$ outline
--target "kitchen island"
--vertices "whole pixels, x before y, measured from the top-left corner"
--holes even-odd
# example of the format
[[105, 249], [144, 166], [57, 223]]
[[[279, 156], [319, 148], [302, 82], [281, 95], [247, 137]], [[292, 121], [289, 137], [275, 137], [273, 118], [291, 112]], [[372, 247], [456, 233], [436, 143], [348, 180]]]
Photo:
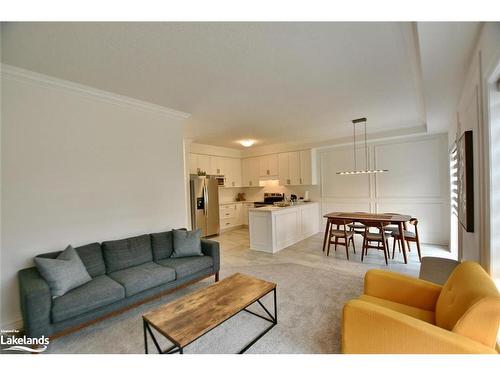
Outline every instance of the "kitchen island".
[[284, 207], [270, 206], [249, 209], [249, 225], [250, 249], [274, 253], [319, 232], [319, 204], [316, 202], [303, 202]]

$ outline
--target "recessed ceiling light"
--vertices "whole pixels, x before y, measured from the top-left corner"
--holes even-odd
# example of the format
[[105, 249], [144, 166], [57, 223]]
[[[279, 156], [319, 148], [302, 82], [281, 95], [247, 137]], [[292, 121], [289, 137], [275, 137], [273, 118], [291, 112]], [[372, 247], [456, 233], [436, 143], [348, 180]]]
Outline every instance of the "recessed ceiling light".
[[247, 139], [239, 141], [240, 144], [245, 147], [251, 147], [255, 142], [255, 140], [250, 139]]

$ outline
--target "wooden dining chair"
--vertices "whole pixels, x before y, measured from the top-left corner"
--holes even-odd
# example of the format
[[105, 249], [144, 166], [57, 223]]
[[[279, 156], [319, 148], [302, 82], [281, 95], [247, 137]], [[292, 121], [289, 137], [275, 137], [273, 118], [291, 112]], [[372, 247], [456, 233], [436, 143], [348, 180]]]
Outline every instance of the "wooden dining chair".
[[[358, 234], [363, 235], [363, 234], [365, 230], [365, 225], [360, 222], [356, 221], [354, 221], [350, 223], [349, 222], [348, 227], [356, 234]], [[354, 212], [357, 214], [361, 214], [366, 213], [368, 212]]]
[[[354, 238], [354, 231], [350, 230], [347, 230], [348, 225], [353, 222], [340, 219], [329, 219], [331, 224], [330, 229], [328, 241], [327, 256], [329, 256], [330, 248], [331, 244], [335, 244], [335, 252], [337, 249], [337, 245], [341, 245], [345, 247], [346, 251], [347, 260], [349, 260], [349, 242], [352, 242], [354, 253], [356, 253], [355, 249]], [[332, 228], [335, 224], [336, 229]], [[343, 238], [342, 242], [338, 241]]]
[[[411, 218], [409, 223], [414, 226], [414, 232], [405, 229], [404, 234], [405, 240], [408, 247], [408, 251], [410, 251], [410, 242], [414, 242], [416, 243], [419, 260], [421, 262], [421, 252], [418, 231], [418, 218]], [[399, 228], [392, 231], [392, 236], [394, 239], [393, 248], [392, 259], [394, 259], [396, 242], [398, 242], [399, 249], [401, 249], [401, 244], [402, 238], [400, 233]]]
[[[384, 251], [384, 256], [386, 265], [388, 265], [389, 248], [388, 243], [388, 238], [384, 229], [384, 226], [388, 225], [388, 222], [372, 221], [367, 221], [363, 220], [362, 222], [365, 226], [365, 231], [363, 235], [364, 238], [363, 243], [363, 247], [361, 257], [361, 261], [365, 260], [364, 259], [364, 255], [367, 255], [368, 249], [370, 248]], [[370, 228], [377, 229], [378, 232], [370, 232]], [[375, 245], [372, 244], [374, 241]]]

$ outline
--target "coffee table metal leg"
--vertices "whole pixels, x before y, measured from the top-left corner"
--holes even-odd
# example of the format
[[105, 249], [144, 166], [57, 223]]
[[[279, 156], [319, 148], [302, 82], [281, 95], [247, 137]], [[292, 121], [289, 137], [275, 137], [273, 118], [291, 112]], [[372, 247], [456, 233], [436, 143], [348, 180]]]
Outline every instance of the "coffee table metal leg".
[[143, 318], [143, 326], [144, 340], [145, 350], [145, 354], [148, 354], [148, 346], [147, 337], [146, 324], [147, 324], [145, 320]]
[[183, 348], [181, 348], [176, 345], [174, 345], [164, 350], [162, 350], [153, 333], [148, 323], [143, 319], [144, 336], [145, 344], [145, 354], [149, 354], [148, 353], [147, 332], [150, 335], [157, 350], [159, 354], [171, 354], [179, 352], [181, 354], [183, 354]]
[[274, 288], [274, 314], [275, 324], [277, 324], [277, 295], [276, 288]]
[[243, 310], [270, 322], [273, 323], [263, 331], [248, 344], [237, 354], [242, 354], [244, 353], [277, 324], [277, 303], [276, 288], [273, 289], [274, 299], [274, 316], [270, 314], [267, 308], [261, 303], [260, 299], [257, 301], [260, 305], [270, 317], [271, 319], [265, 317], [246, 309]]

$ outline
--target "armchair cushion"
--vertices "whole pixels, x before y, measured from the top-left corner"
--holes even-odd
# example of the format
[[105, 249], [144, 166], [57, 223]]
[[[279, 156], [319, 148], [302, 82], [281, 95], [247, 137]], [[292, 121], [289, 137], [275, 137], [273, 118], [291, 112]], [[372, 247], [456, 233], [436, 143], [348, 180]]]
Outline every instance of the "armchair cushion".
[[435, 311], [435, 307], [442, 288], [441, 286], [427, 281], [418, 279], [408, 276], [388, 271], [380, 270], [370, 270], [365, 274], [364, 287], [364, 294], [371, 296], [417, 308], [430, 311]]
[[399, 312], [365, 301], [357, 299], [350, 301], [344, 306], [342, 332], [342, 353], [350, 353], [363, 354], [374, 353], [381, 354], [385, 353], [396, 354], [402, 353], [425, 354], [456, 354], [473, 353], [496, 354], [495, 350], [478, 342]]
[[429, 323], [434, 324], [435, 320], [434, 312], [398, 303], [367, 295], [361, 295], [359, 298], [360, 300], [372, 303], [389, 309], [415, 318]]
[[450, 330], [481, 342], [494, 348], [500, 320], [500, 295], [493, 281], [480, 265], [474, 262], [466, 261], [456, 267], [445, 284], [436, 305], [436, 325], [445, 329]]

